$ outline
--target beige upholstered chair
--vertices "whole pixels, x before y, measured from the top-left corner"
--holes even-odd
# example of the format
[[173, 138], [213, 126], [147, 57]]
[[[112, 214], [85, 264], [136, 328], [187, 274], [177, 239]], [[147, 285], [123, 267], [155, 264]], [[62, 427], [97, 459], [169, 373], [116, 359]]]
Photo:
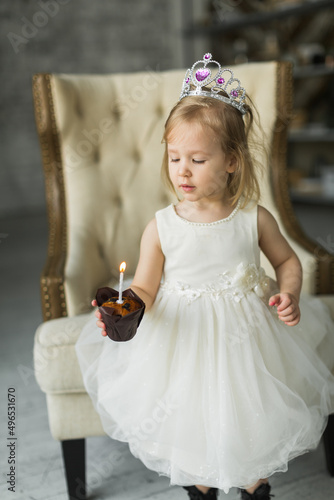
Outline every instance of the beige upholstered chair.
[[[37, 382], [46, 394], [51, 434], [62, 443], [70, 498], [83, 498], [84, 468], [84, 441], [85, 437], [104, 434], [101, 423], [84, 388], [74, 349], [74, 345], [90, 311], [90, 303], [98, 287], [109, 284], [117, 279], [119, 262], [126, 260], [128, 276], [134, 273], [137, 261], [140, 237], [143, 229], [155, 212], [171, 202], [171, 198], [160, 180], [160, 168], [163, 149], [161, 142], [164, 122], [170, 109], [178, 99], [184, 71], [150, 72], [107, 75], [61, 75], [39, 74], [34, 76], [33, 85], [36, 119], [44, 166], [49, 223], [49, 243], [47, 260], [41, 279], [42, 304], [45, 322], [37, 329], [35, 340], [35, 367]], [[334, 313], [334, 260], [328, 253], [306, 237], [298, 225], [288, 195], [286, 165], [286, 137], [292, 102], [292, 83], [291, 66], [287, 63], [250, 63], [234, 70], [257, 105], [265, 135], [264, 139], [270, 154], [269, 162], [263, 158], [266, 170], [261, 182], [263, 195], [262, 202], [276, 217], [282, 229], [301, 259], [304, 267], [304, 291], [322, 294]], [[326, 447], [330, 472], [334, 474], [333, 424], [326, 432]], [[273, 275], [269, 263], [264, 260], [263, 265], [269, 274]]]

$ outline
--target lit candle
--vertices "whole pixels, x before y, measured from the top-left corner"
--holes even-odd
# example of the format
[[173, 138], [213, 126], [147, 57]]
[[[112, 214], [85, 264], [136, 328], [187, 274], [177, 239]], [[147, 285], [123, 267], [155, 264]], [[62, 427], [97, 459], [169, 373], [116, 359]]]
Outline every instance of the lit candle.
[[124, 262], [123, 261], [120, 265], [120, 271], [119, 288], [119, 297], [117, 301], [117, 303], [123, 303], [122, 297], [124, 272], [126, 268], [126, 263]]

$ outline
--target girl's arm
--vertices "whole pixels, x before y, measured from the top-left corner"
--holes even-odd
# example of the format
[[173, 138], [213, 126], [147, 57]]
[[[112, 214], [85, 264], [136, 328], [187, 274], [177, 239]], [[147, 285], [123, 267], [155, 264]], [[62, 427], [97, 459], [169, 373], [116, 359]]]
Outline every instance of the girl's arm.
[[279, 319], [289, 326], [294, 326], [299, 322], [300, 318], [299, 301], [302, 282], [302, 268], [299, 259], [295, 253], [281, 233], [277, 223], [273, 216], [264, 207], [258, 206], [258, 226], [259, 246], [274, 267], [280, 291], [281, 292], [269, 298], [269, 305], [276, 305]]
[[156, 220], [154, 218], [147, 226], [143, 234], [141, 242], [139, 260], [133, 281], [132, 280], [131, 289], [145, 302], [146, 310], [150, 309], [155, 300], [159, 287], [163, 271], [164, 261], [164, 256], [161, 249]]
[[[145, 302], [146, 310], [150, 309], [156, 297], [161, 279], [163, 270], [164, 260], [164, 256], [161, 249], [156, 220], [154, 218], [146, 227], [142, 236], [140, 250], [140, 256], [135, 275], [130, 288]], [[98, 320], [96, 325], [102, 329], [102, 335], [106, 336], [105, 326], [101, 319], [101, 313], [97, 309], [95, 315]], [[92, 300], [92, 306], [97, 306], [96, 300]]]

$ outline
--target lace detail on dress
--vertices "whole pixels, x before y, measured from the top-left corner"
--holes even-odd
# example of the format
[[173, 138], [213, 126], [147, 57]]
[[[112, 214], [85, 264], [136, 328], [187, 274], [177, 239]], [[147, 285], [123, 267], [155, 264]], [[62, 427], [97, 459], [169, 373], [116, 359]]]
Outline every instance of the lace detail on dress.
[[247, 294], [254, 291], [260, 298], [264, 297], [269, 286], [269, 278], [265, 273], [264, 269], [253, 264], [248, 264], [240, 263], [237, 268], [235, 273], [225, 272], [217, 276], [217, 281], [206, 284], [196, 288], [192, 287], [186, 283], [178, 281], [174, 283], [167, 281], [161, 284], [160, 289], [170, 294], [177, 294], [186, 298], [189, 304], [201, 296], [210, 296], [212, 299], [217, 300], [222, 297], [225, 297], [238, 302]]

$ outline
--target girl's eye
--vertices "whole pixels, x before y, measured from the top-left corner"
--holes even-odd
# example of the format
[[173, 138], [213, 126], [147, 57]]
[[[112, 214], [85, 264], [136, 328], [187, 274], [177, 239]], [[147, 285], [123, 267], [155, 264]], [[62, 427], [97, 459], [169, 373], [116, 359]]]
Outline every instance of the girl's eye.
[[202, 164], [206, 161], [204, 160], [199, 160], [193, 159], [193, 162], [197, 164]]
[[170, 161], [173, 162], [177, 162], [180, 160], [177, 158], [170, 158]]

